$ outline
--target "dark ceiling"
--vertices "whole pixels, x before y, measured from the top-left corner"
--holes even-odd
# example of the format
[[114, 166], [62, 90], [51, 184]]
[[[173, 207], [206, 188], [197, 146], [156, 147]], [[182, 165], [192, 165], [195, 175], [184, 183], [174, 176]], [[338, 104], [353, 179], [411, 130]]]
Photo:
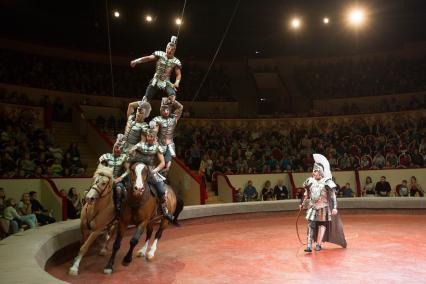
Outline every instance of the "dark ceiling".
[[[374, 51], [399, 47], [408, 42], [426, 40], [426, 0], [373, 0], [357, 3], [366, 7], [369, 13], [369, 24], [357, 32], [346, 27], [342, 21], [344, 12], [355, 1], [333, 0], [278, 1], [274, 0], [241, 0], [231, 27], [224, 41], [219, 57], [262, 57], [288, 55], [321, 56]], [[28, 41], [70, 48], [107, 52], [106, 0], [73, 1], [31, 0], [1, 0], [1, 37]], [[171, 36], [178, 31], [172, 20], [181, 14], [185, 0], [130, 1], [126, 0], [108, 0], [110, 15], [110, 29], [112, 52], [118, 55], [128, 55], [132, 56], [150, 53], [154, 50], [163, 49]], [[238, 0], [187, 0], [179, 41], [177, 55], [184, 58], [196, 57], [211, 58], [216, 50]], [[288, 28], [288, 19], [297, 14], [303, 18], [303, 28], [296, 33]], [[143, 17], [147, 13], [151, 13], [156, 19], [150, 26], [144, 22]], [[324, 14], [331, 18], [330, 26], [324, 26], [321, 21]], [[112, 18], [113, 9], [118, 9], [121, 15], [119, 19]]]

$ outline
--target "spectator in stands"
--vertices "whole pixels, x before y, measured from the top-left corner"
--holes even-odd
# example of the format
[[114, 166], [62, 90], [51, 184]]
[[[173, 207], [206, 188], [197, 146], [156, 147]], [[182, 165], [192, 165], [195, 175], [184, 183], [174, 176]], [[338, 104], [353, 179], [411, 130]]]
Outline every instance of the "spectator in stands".
[[68, 192], [67, 197], [67, 210], [68, 214], [67, 214], [69, 219], [75, 219], [80, 218], [80, 216], [82, 205], [81, 199], [75, 187], [71, 187]]
[[399, 163], [400, 167], [405, 168], [409, 168], [411, 164], [411, 158], [410, 154], [404, 151], [400, 154], [399, 159]]
[[6, 219], [10, 222], [9, 233], [13, 234], [19, 231], [22, 227], [22, 218], [17, 212], [15, 208], [16, 207], [16, 203], [14, 199], [9, 197], [6, 201], [6, 208], [4, 209], [3, 216]]
[[206, 184], [207, 180], [209, 182], [211, 182], [211, 178], [213, 166], [213, 163], [208, 154], [204, 154], [203, 158], [200, 163], [199, 171], [199, 175], [202, 176], [204, 183]]
[[342, 189], [342, 197], [353, 197], [354, 192], [353, 191], [351, 187], [350, 188], [350, 183], [346, 183], [344, 187]]
[[256, 189], [253, 185], [253, 182], [250, 180], [249, 179], [247, 186], [245, 187], [243, 192], [245, 201], [247, 202], [250, 201], [254, 201], [258, 200], [258, 193]]
[[412, 154], [411, 155], [411, 162], [414, 168], [415, 167], [423, 167], [424, 164], [423, 157], [419, 152], [417, 148], [415, 149], [414, 149]]
[[59, 177], [63, 176], [63, 169], [60, 161], [58, 160], [60, 159], [55, 159], [52, 165], [50, 167], [49, 165], [48, 171], [52, 173], [52, 177]]
[[37, 199], [37, 192], [33, 191], [29, 192], [29, 193], [32, 206], [32, 211], [34, 212], [39, 223], [43, 224], [41, 225], [50, 224], [56, 222], [54, 218], [50, 216], [51, 213], [46, 209], [43, 206]]
[[335, 191], [336, 197], [339, 196], [343, 195], [342, 194], [340, 185], [336, 182], [336, 178], [334, 175], [332, 178], [333, 181], [336, 185]]
[[417, 181], [417, 178], [414, 176], [412, 176], [410, 180], [409, 188], [410, 194], [410, 196], [416, 196], [417, 194], [421, 197], [425, 196], [424, 195], [424, 191], [421, 186]]
[[283, 186], [283, 180], [279, 179], [277, 184], [274, 188], [274, 196], [276, 200], [282, 200], [287, 199], [289, 198], [289, 194], [288, 190], [284, 184]]
[[18, 213], [21, 217], [21, 221], [26, 224], [28, 224], [31, 228], [35, 228], [37, 225], [37, 220], [35, 215], [32, 211], [32, 207], [29, 195], [28, 193], [23, 193], [22, 196], [21, 200], [18, 204], [16, 208]]
[[265, 201], [269, 201], [273, 200], [274, 195], [274, 191], [269, 180], [267, 180], [264, 185], [263, 189], [262, 190], [262, 200]]
[[69, 147], [67, 151], [71, 155], [71, 159], [75, 162], [80, 160], [80, 154], [78, 148], [78, 144], [76, 142], [72, 142]]
[[376, 183], [375, 187], [375, 191], [378, 197], [379, 196], [386, 197], [390, 196], [391, 188], [390, 184], [386, 181], [386, 177], [385, 176], [381, 176], [380, 179], [380, 181]]
[[372, 178], [369, 176], [367, 176], [365, 182], [365, 184], [362, 191], [362, 196], [369, 197], [374, 196], [375, 194], [375, 186], [373, 182], [372, 183]]
[[6, 205], [5, 201], [6, 197], [4, 190], [4, 188], [0, 187], [0, 215], [1, 217], [4, 209], [5, 209]]
[[372, 164], [372, 168], [375, 169], [383, 169], [383, 168], [385, 165], [385, 159], [381, 152], [377, 152], [373, 159]]
[[236, 194], [235, 198], [236, 202], [244, 202], [244, 196], [243, 192], [241, 188], [239, 188], [237, 189], [235, 194]]
[[399, 195], [403, 197], [408, 197], [409, 195], [409, 190], [407, 184], [407, 180], [403, 179], [405, 180], [402, 180], [402, 182], [399, 187]]
[[24, 160], [23, 158], [20, 162], [20, 176], [23, 177], [29, 177], [33, 175], [36, 166], [33, 160], [30, 159], [30, 153], [28, 152], [27, 151], [24, 155]]

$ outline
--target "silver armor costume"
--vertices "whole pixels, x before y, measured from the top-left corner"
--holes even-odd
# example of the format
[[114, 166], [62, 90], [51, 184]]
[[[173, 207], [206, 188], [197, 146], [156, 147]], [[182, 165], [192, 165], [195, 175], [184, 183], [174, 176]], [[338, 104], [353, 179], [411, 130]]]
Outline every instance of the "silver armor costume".
[[[139, 162], [143, 162], [149, 168], [151, 172], [156, 168], [159, 163], [157, 156], [158, 153], [164, 154], [164, 152], [161, 147], [157, 142], [151, 145], [145, 142], [141, 142], [137, 144], [136, 143], [135, 149], [138, 163]], [[158, 182], [162, 182], [164, 179], [160, 174], [156, 173], [150, 175], [150, 182], [156, 183]]]
[[103, 164], [108, 167], [113, 169], [113, 177], [116, 178], [120, 177], [125, 171], [124, 168], [124, 164], [127, 158], [126, 154], [120, 154], [119, 156], [115, 156], [111, 153], [107, 153], [102, 155], [99, 159], [99, 163]]
[[127, 143], [126, 147], [126, 151], [141, 141], [141, 134], [146, 131], [149, 127], [147, 123], [145, 122], [137, 122], [135, 121], [135, 117], [136, 116], [132, 115], [128, 117], [126, 128], [127, 132], [125, 134], [125, 139]]
[[161, 89], [165, 89], [167, 85], [172, 86], [172, 84], [170, 81], [170, 77], [173, 70], [176, 66], [181, 70], [182, 65], [179, 59], [175, 57], [171, 58], [172, 59], [167, 58], [166, 52], [162, 51], [156, 51], [152, 54], [158, 58], [156, 65], [156, 72], [153, 77], [151, 81], [151, 86], [156, 86]]
[[[335, 194], [333, 189], [335, 186], [334, 182], [328, 178], [323, 178], [320, 180], [310, 177], [304, 182], [303, 187], [309, 187], [310, 193], [307, 200], [308, 204], [308, 208], [306, 216], [306, 219], [310, 221], [331, 221], [331, 209], [337, 209], [337, 203]], [[328, 199], [328, 195], [329, 193], [333, 204], [329, 204]]]
[[166, 144], [166, 142], [169, 138], [172, 142], [173, 141], [174, 131], [177, 124], [177, 118], [175, 114], [170, 114], [170, 116], [166, 118], [159, 116], [155, 117], [152, 121], [153, 122], [157, 125], [159, 126], [158, 140], [161, 147], [162, 147], [163, 153], [164, 153], [168, 148], [172, 157], [176, 156], [175, 151], [175, 145], [173, 142], [169, 144]]

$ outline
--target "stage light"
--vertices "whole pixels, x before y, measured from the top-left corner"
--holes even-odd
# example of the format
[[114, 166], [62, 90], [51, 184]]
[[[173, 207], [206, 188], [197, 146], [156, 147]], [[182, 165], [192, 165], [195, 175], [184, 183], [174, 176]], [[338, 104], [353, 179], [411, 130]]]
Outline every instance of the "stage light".
[[290, 23], [292, 28], [295, 29], [299, 29], [301, 25], [301, 20], [298, 18], [294, 18], [290, 21], [292, 22]]
[[327, 23], [328, 25], [330, 21], [328, 17], [324, 17], [323, 19], [323, 23], [327, 25]]
[[364, 10], [360, 8], [354, 8], [350, 10], [349, 11], [347, 17], [348, 23], [352, 25], [353, 26], [357, 27], [361, 26], [365, 23], [366, 19], [366, 15]]
[[145, 17], [146, 22], [152, 22], [153, 20], [152, 16], [148, 15]]
[[182, 20], [180, 18], [176, 18], [175, 21], [176, 25], [181, 25], [182, 24]]
[[120, 16], [119, 10], [118, 12], [117, 10], [113, 12], [113, 14], [115, 18], [119, 18]]

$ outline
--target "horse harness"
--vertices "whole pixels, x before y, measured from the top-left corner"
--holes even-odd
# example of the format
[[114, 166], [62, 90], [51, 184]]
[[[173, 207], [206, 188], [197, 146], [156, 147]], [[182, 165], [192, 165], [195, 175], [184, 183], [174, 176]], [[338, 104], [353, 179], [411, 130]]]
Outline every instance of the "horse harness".
[[[112, 190], [108, 192], [107, 194], [103, 195], [110, 183], [112, 178], [101, 173], [96, 179], [94, 185], [92, 185], [91, 189], [95, 190], [98, 194], [100, 199], [105, 197], [112, 193]], [[92, 229], [90, 223], [96, 218], [99, 213], [99, 211], [96, 212], [93, 217], [89, 220], [88, 215], [88, 206], [86, 206], [86, 222], [87, 228], [91, 231]], [[99, 191], [99, 189], [97, 183], [100, 181], [98, 180], [102, 177], [106, 177], [108, 178], [108, 182], [102, 190], [103, 191]], [[110, 227], [115, 220], [115, 218], [113, 218], [106, 226], [107, 229], [110, 228]], [[111, 188], [112, 189], [112, 185]]]

